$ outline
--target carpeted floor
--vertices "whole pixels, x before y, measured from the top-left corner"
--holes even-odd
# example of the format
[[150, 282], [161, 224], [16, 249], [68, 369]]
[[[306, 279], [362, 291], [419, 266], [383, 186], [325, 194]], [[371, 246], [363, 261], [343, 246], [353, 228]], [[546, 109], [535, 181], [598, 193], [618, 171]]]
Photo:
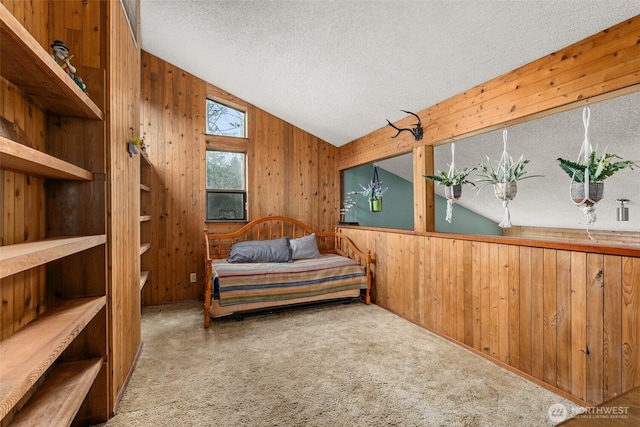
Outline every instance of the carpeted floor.
[[249, 317], [242, 321], [230, 319], [214, 320], [210, 330], [203, 329], [201, 302], [190, 302], [143, 308], [142, 325], [143, 350], [116, 414], [105, 426], [368, 426], [536, 426], [554, 425], [547, 412], [552, 404], [561, 403], [570, 409], [574, 404], [375, 305], [335, 304]]

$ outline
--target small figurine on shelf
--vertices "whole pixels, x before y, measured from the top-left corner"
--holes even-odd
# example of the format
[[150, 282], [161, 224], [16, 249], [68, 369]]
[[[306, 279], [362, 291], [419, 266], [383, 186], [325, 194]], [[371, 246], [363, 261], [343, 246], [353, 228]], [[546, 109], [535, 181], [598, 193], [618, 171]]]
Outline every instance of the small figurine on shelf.
[[58, 63], [69, 76], [73, 78], [76, 71], [76, 69], [70, 62], [74, 55], [70, 55], [68, 48], [65, 43], [59, 40], [55, 40], [51, 45], [53, 52], [52, 58]]
[[52, 57], [72, 79], [83, 91], [83, 92], [87, 93], [86, 89], [86, 85], [80, 77], [75, 76], [75, 73], [77, 70], [70, 62], [74, 55], [70, 55], [68, 48], [64, 42], [59, 40], [55, 40], [51, 45], [53, 52]]

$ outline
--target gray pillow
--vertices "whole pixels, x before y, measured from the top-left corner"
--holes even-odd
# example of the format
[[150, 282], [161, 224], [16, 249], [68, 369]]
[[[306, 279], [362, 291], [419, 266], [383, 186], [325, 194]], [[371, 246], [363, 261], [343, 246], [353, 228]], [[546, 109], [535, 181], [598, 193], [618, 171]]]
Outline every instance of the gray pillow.
[[258, 240], [237, 242], [232, 247], [227, 262], [232, 263], [248, 263], [271, 262], [291, 262], [292, 260], [288, 236], [273, 240]]
[[320, 253], [318, 249], [315, 232], [311, 234], [303, 237], [302, 238], [290, 239], [289, 243], [291, 248], [293, 260], [300, 259], [320, 257]]

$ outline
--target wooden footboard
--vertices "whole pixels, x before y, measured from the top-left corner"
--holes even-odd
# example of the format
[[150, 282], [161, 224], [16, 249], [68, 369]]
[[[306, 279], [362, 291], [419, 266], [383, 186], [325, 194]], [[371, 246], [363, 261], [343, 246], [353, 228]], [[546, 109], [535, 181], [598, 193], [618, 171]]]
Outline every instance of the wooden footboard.
[[[210, 311], [211, 305], [213, 272], [212, 263], [213, 259], [226, 259], [233, 244], [240, 241], [255, 240], [269, 240], [283, 237], [298, 238], [314, 233], [310, 227], [293, 218], [282, 216], [269, 216], [252, 221], [235, 232], [222, 234], [208, 233], [206, 226], [204, 231], [205, 257], [204, 298], [204, 327], [208, 328], [210, 324]], [[318, 248], [321, 253], [335, 253], [353, 259], [365, 268], [367, 283], [367, 287], [361, 294], [361, 298], [366, 304], [370, 304], [371, 274], [371, 255], [369, 250], [365, 252], [361, 250], [345, 235], [336, 230], [332, 232], [315, 232]]]

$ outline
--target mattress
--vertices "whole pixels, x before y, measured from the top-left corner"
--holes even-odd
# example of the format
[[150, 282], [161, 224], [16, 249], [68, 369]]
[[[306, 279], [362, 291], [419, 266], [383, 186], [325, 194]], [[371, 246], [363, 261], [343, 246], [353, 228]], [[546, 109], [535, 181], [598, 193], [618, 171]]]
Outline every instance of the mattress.
[[213, 297], [219, 299], [220, 306], [229, 306], [241, 304], [280, 301], [309, 297], [348, 290], [359, 289], [367, 289], [367, 280], [365, 268], [352, 259], [335, 254], [324, 254], [316, 258], [298, 260], [288, 263], [229, 263], [225, 260], [213, 260]]

